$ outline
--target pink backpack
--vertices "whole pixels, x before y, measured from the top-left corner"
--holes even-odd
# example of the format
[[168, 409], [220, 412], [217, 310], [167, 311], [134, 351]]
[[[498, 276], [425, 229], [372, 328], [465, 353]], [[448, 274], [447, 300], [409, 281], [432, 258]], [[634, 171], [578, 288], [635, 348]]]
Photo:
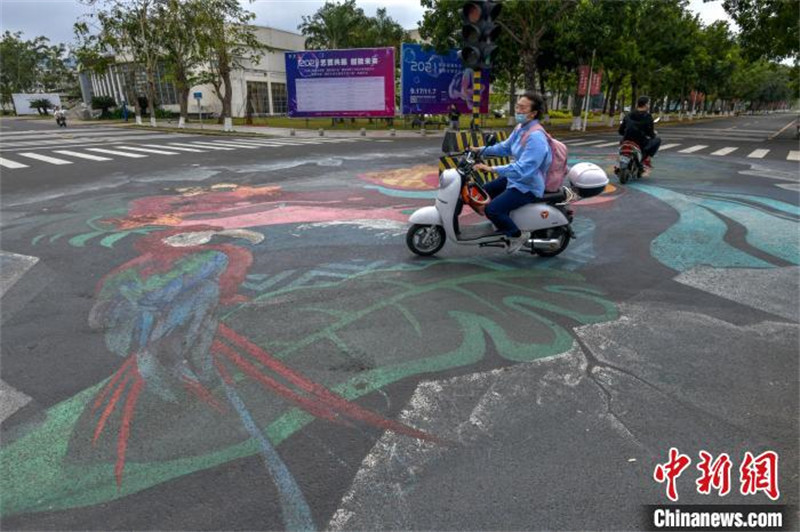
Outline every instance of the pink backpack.
[[545, 134], [551, 151], [552, 161], [545, 178], [545, 192], [557, 192], [560, 190], [568, 170], [567, 165], [567, 146], [549, 135], [539, 123], [534, 126], [529, 128], [523, 135], [521, 142], [524, 147], [531, 132], [540, 130]]

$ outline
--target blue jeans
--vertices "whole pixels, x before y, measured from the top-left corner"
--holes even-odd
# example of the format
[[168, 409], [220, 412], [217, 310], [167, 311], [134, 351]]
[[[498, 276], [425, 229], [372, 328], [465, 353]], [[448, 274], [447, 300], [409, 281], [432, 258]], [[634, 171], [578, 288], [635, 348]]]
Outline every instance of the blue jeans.
[[507, 178], [500, 177], [483, 185], [484, 190], [490, 195], [492, 199], [485, 209], [486, 216], [492, 221], [495, 226], [507, 236], [512, 237], [517, 237], [521, 235], [521, 231], [512, 220], [510, 216], [510, 212], [529, 203], [533, 203], [540, 200], [532, 193], [523, 192], [515, 188], [507, 188]]

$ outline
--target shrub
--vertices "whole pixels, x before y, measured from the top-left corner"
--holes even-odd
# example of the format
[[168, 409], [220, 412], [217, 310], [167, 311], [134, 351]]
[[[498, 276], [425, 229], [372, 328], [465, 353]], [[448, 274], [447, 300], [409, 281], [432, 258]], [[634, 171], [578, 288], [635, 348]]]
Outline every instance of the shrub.
[[102, 119], [111, 117], [109, 112], [109, 108], [116, 107], [116, 102], [113, 97], [107, 96], [94, 96], [92, 98], [91, 105], [93, 109], [101, 109], [101, 113], [100, 118]]
[[40, 115], [46, 115], [48, 109], [53, 108], [52, 103], [46, 98], [41, 98], [39, 99], [31, 100], [29, 104], [31, 108], [36, 108]]

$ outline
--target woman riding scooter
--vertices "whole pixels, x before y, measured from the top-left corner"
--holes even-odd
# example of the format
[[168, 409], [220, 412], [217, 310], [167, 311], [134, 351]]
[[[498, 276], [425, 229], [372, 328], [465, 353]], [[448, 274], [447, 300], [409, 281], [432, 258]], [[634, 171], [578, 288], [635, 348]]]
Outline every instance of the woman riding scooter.
[[544, 99], [540, 94], [528, 91], [518, 99], [515, 109], [515, 118], [518, 125], [506, 141], [488, 147], [470, 148], [484, 157], [500, 157], [513, 156], [515, 160], [510, 164], [492, 167], [482, 163], [474, 165], [474, 169], [494, 174], [499, 177], [482, 186], [492, 199], [485, 209], [485, 214], [493, 223], [497, 229], [505, 234], [507, 239], [506, 249], [507, 253], [513, 253], [522, 248], [529, 236], [522, 233], [510, 216], [510, 212], [529, 203], [540, 201], [545, 191], [545, 176], [552, 161], [552, 155], [546, 136], [539, 126], [539, 115], [544, 106]]

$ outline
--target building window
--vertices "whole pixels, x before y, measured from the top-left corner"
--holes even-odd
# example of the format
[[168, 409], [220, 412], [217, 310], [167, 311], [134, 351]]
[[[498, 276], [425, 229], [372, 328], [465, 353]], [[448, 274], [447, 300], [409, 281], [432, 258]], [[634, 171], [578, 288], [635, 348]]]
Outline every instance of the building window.
[[271, 83], [271, 87], [273, 106], [273, 114], [287, 114], [288, 110], [288, 95], [285, 83]]
[[[127, 90], [133, 85], [133, 93], [137, 96], [147, 96], [147, 77], [144, 69], [131, 63], [124, 63], [116, 66], [119, 76], [119, 80], [123, 86], [123, 97], [127, 99]], [[159, 64], [156, 69], [155, 76], [155, 81], [156, 103], [161, 106], [178, 104], [178, 99], [177, 92], [173, 83], [165, 80], [166, 76], [166, 72], [163, 64]]]
[[247, 102], [248, 106], [247, 113], [253, 116], [265, 116], [269, 114], [269, 106], [268, 83], [264, 82], [259, 82], [247, 81]]

